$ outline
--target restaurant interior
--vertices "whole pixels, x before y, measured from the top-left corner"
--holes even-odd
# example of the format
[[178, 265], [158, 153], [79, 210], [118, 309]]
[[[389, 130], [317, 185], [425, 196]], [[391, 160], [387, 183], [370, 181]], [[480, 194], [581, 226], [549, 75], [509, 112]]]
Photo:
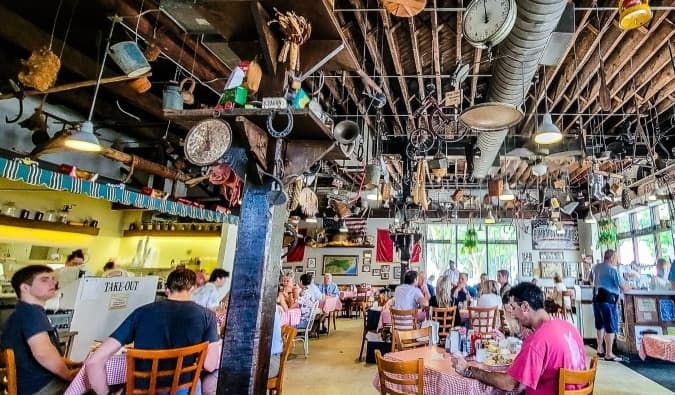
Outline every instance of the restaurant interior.
[[[393, 387], [420, 394], [477, 394], [532, 393], [532, 386], [502, 388], [489, 377], [514, 377], [523, 348], [538, 329], [524, 324], [520, 298], [506, 289], [524, 283], [539, 286], [546, 320], [564, 321], [583, 344], [583, 369], [560, 368], [554, 383], [565, 381], [563, 370], [587, 375], [579, 384], [592, 394], [675, 393], [675, 204], [675, 21], [673, 1], [621, 0], [113, 0], [25, 0], [0, 3], [0, 168], [0, 334], [19, 301], [10, 279], [28, 265], [47, 265], [59, 276], [74, 250], [84, 254], [79, 279], [59, 282], [58, 297], [44, 305], [64, 357], [84, 364], [66, 394], [95, 393], [85, 374], [87, 357], [139, 306], [166, 299], [165, 285], [170, 273], [188, 268], [207, 280], [214, 270], [226, 269], [229, 277], [217, 289], [218, 346], [206, 348], [198, 394], [376, 394], [389, 385], [386, 368], [400, 369], [420, 379]], [[613, 356], [598, 343], [598, 283], [596, 268], [614, 259], [617, 282], [625, 286], [611, 305], [616, 322]], [[22, 394], [11, 374], [15, 361], [2, 352], [0, 364], [6, 394]], [[411, 314], [401, 303], [406, 286], [421, 294]], [[282, 322], [283, 353], [271, 352], [277, 320]], [[281, 357], [278, 375], [268, 378], [271, 354]], [[307, 279], [320, 294], [306, 303]], [[126, 361], [116, 383], [125, 386]], [[494, 296], [495, 305], [482, 305], [483, 296]]]

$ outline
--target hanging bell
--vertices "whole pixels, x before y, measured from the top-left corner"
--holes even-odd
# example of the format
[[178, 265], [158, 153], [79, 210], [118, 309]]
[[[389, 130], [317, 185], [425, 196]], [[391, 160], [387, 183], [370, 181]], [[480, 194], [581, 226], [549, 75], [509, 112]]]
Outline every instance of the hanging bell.
[[635, 29], [646, 24], [652, 19], [653, 15], [652, 11], [649, 5], [649, 0], [619, 0], [618, 8], [619, 10], [619, 19], [620, 27], [625, 30]]
[[373, 163], [367, 165], [365, 170], [364, 181], [364, 186], [369, 189], [375, 188], [379, 185], [379, 181], [381, 174], [381, 168], [379, 163]]

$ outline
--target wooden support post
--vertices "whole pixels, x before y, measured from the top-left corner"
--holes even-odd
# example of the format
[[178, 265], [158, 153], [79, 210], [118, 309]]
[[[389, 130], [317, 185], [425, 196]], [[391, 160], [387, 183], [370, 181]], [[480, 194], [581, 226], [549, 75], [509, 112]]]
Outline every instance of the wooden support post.
[[232, 277], [232, 284], [221, 356], [217, 390], [217, 395], [265, 394], [266, 388], [277, 293], [284, 220], [287, 216], [285, 205], [269, 207], [268, 193], [271, 189], [271, 183], [261, 185], [245, 185]]

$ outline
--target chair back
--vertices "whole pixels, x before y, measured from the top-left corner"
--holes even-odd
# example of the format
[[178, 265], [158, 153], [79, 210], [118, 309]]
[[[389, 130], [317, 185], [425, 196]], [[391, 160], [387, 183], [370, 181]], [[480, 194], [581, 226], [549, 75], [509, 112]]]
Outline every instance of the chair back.
[[[161, 392], [167, 392], [174, 395], [179, 389], [189, 389], [189, 395], [194, 395], [206, 355], [208, 341], [199, 344], [180, 348], [159, 350], [127, 349], [127, 373], [126, 394], [155, 394]], [[138, 380], [145, 386], [147, 382], [147, 388], [136, 388]], [[187, 375], [191, 375], [191, 380], [181, 382]], [[151, 368], [139, 370], [139, 366], [145, 368], [149, 362]]]
[[508, 324], [506, 320], [504, 308], [500, 308], [498, 311], [499, 317], [500, 326], [499, 330], [505, 335], [510, 335], [510, 332]]
[[13, 349], [6, 349], [1, 351], [0, 352], [0, 370], [2, 373], [0, 376], [0, 382], [2, 385], [3, 393], [7, 395], [17, 395], [17, 378], [15, 357]]
[[393, 341], [395, 349], [391, 351], [401, 351], [409, 349], [428, 346], [432, 345], [432, 327], [425, 327], [419, 329], [403, 330], [397, 329], [393, 331]]
[[417, 309], [401, 310], [390, 308], [391, 319], [392, 331], [398, 329], [417, 329]]
[[285, 366], [292, 347], [293, 341], [297, 333], [297, 329], [288, 325], [284, 325], [281, 330], [281, 335], [283, 343], [283, 350], [280, 356], [280, 364], [277, 376], [268, 379], [267, 386], [267, 390], [268, 390], [275, 395], [281, 395], [282, 393], [283, 382]]
[[490, 332], [495, 329], [498, 306], [493, 307], [482, 308], [478, 307], [468, 307], [469, 321], [474, 331], [481, 332]]
[[375, 349], [375, 354], [380, 382], [380, 395], [397, 395], [412, 394], [423, 395], [424, 385], [424, 363], [422, 357], [416, 360], [406, 361], [393, 361], [385, 360], [379, 350]]
[[449, 335], [451, 329], [455, 326], [455, 322], [456, 306], [446, 307], [444, 308], [436, 307], [432, 309], [432, 319], [439, 323], [439, 331], [438, 335], [443, 338]]
[[[594, 383], [596, 375], [598, 363], [598, 358], [596, 355], [591, 361], [589, 369], [580, 371], [570, 370], [563, 368], [559, 369], [559, 380], [558, 395], [583, 395], [592, 394], [594, 389]], [[582, 386], [584, 387], [580, 389], [572, 389], [568, 390], [565, 388], [569, 385]]]
[[[563, 303], [562, 307], [567, 309], [571, 309], [571, 308], [574, 304], [574, 298], [575, 300], [574, 294], [574, 290], [566, 290], [562, 292]], [[565, 303], [565, 298], [569, 298], [570, 303], [569, 306]]]

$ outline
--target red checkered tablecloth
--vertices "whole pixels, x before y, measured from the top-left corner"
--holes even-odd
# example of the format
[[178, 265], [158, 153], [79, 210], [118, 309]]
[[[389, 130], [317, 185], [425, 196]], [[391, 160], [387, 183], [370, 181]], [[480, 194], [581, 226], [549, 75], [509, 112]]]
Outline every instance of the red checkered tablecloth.
[[649, 334], [644, 336], [643, 335], [639, 352], [640, 357], [644, 360], [648, 356], [672, 362], [675, 362], [675, 336], [669, 335], [659, 335]]
[[[106, 362], [106, 373], [108, 385], [112, 385], [121, 384], [126, 382], [126, 371], [127, 363], [125, 354], [115, 355]], [[65, 392], [65, 395], [81, 395], [92, 389], [86, 373], [86, 361], [85, 364], [80, 370]]]
[[292, 308], [282, 313], [281, 317], [282, 323], [282, 325], [286, 325], [295, 326], [299, 324], [301, 316], [301, 310], [298, 308]]
[[[502, 391], [473, 379], [466, 378], [456, 373], [450, 357], [445, 355], [445, 352], [440, 348], [432, 346], [385, 354], [384, 358], [393, 361], [399, 361], [414, 360], [418, 358], [424, 358], [424, 394], [429, 395], [482, 395], [505, 394], [516, 394], [517, 392], [510, 393]], [[378, 391], [380, 387], [379, 376], [377, 373], [372, 383]]]
[[330, 297], [330, 296], [320, 300], [319, 305], [319, 306], [323, 311], [325, 313], [329, 313], [333, 311], [338, 310], [338, 311], [342, 310], [342, 304], [339, 298], [335, 297]]

